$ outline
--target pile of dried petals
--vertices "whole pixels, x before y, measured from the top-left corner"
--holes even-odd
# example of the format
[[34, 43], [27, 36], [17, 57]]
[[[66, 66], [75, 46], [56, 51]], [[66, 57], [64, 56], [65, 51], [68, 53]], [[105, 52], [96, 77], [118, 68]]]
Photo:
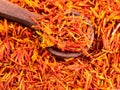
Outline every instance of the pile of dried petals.
[[[0, 90], [95, 90], [111, 90], [120, 89], [120, 0], [80, 0], [82, 1], [74, 0], [8, 0], [13, 3], [17, 4], [24, 8], [36, 13], [42, 14], [45, 18], [39, 23], [42, 27], [39, 29], [44, 30], [42, 34], [37, 30], [37, 34], [31, 32], [32, 30], [26, 27], [24, 27], [19, 24], [15, 22], [12, 22], [2, 18], [0, 20]], [[64, 15], [68, 10], [74, 10], [78, 12], [82, 15], [88, 18], [94, 28], [95, 34], [93, 45], [87, 53], [89, 54], [88, 57], [83, 56], [75, 58], [70, 58], [66, 59], [53, 56], [45, 49], [42, 47], [51, 46], [55, 44], [50, 41], [59, 38], [63, 40], [67, 39], [63, 34], [68, 35], [68, 39], [72, 40], [74, 44], [77, 41], [78, 37], [76, 33], [72, 28], [74, 27], [78, 29], [77, 24], [81, 25], [80, 24], [78, 19], [74, 19], [79, 17], [77, 16], [73, 15]], [[43, 35], [45, 42], [40, 42], [39, 36]], [[67, 49], [56, 44], [60, 48], [64, 51], [64, 50], [68, 50]], [[51, 32], [54, 33], [54, 38], [49, 36], [49, 32], [51, 36]], [[68, 25], [70, 29], [66, 28], [62, 28], [65, 27]], [[63, 35], [63, 37], [59, 37], [58, 34]], [[72, 25], [73, 26], [67, 24], [76, 23]], [[73, 21], [70, 17], [74, 17]], [[88, 42], [86, 38], [84, 42]], [[84, 26], [83, 31], [86, 27], [88, 26]], [[56, 32], [56, 29], [61, 32]], [[66, 32], [61, 31], [64, 29]], [[70, 21], [66, 23], [66, 20]], [[50, 29], [51, 26], [54, 29]], [[75, 50], [72, 48], [73, 52]]]

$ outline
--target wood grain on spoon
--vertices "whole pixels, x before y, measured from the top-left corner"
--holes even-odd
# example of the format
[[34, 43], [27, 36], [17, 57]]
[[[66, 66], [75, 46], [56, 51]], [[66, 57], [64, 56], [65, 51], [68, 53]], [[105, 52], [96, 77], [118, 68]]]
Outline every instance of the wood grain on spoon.
[[33, 13], [23, 8], [22, 8], [19, 6], [9, 2], [8, 0], [0, 0], [0, 15], [1, 17], [5, 17], [6, 18], [17, 22], [25, 25], [29, 27], [32, 27], [30, 26], [37, 24], [30, 18], [33, 18], [38, 19], [36, 18], [41, 17], [41, 15]]

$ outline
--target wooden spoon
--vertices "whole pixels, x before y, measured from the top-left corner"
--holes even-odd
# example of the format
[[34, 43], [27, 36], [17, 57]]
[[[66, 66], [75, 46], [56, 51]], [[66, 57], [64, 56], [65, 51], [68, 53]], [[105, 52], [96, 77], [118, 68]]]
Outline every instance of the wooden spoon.
[[[36, 14], [25, 9], [20, 7], [20, 6], [14, 4], [9, 2], [8, 0], [0, 0], [0, 17], [3, 17], [19, 23], [22, 24], [26, 25], [28, 27], [32, 28], [32, 25], [36, 25], [36, 24], [31, 18], [37, 19], [37, 18], [42, 17], [41, 15], [37, 14]], [[77, 57], [83, 54], [81, 53], [83, 52], [62, 52], [57, 50], [52, 47], [47, 47], [49, 48], [45, 48], [52, 54], [60, 57], [70, 58], [71, 57]], [[91, 43], [89, 44], [92, 44], [94, 36], [94, 32], [91, 37]]]

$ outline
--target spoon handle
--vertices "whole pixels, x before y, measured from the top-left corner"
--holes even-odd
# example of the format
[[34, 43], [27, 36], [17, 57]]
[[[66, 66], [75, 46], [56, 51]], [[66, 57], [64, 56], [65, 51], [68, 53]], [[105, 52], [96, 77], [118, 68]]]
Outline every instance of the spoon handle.
[[37, 19], [40, 15], [33, 13], [23, 8], [22, 8], [19, 6], [9, 2], [8, 0], [0, 0], [0, 16], [6, 18], [20, 23], [26, 26], [31, 27], [31, 26], [37, 24], [30, 18], [34, 18]]

